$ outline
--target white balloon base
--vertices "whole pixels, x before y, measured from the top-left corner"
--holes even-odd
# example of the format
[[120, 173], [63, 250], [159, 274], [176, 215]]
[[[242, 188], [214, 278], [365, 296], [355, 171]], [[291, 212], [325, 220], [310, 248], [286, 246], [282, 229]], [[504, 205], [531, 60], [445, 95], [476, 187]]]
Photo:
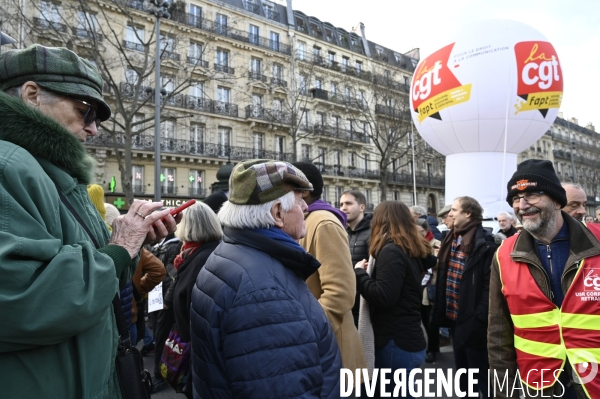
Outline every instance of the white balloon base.
[[493, 218], [501, 211], [513, 211], [506, 201], [506, 185], [516, 170], [517, 164], [517, 154], [492, 152], [455, 153], [446, 157], [445, 196], [447, 204], [452, 204], [455, 198], [462, 196], [469, 196], [475, 198], [484, 209], [484, 218]]

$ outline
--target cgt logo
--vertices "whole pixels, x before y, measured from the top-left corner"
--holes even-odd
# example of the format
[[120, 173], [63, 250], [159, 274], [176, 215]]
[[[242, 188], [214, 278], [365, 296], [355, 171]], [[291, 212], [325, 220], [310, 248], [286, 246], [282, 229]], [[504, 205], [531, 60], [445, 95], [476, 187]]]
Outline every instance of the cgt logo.
[[600, 291], [600, 276], [598, 273], [597, 269], [591, 269], [584, 278], [584, 290], [587, 291]]

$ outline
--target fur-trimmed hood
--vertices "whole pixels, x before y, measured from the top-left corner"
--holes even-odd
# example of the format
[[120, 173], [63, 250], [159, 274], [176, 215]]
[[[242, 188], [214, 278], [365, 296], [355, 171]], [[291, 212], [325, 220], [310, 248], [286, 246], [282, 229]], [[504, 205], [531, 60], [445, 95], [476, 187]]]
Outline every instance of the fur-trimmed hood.
[[59, 167], [78, 180], [81, 184], [90, 184], [93, 170], [93, 159], [87, 154], [83, 145], [76, 136], [71, 133], [53, 119], [45, 115], [38, 110], [25, 104], [19, 99], [0, 91], [0, 140], [8, 141], [23, 148], [35, 157], [44, 159]]

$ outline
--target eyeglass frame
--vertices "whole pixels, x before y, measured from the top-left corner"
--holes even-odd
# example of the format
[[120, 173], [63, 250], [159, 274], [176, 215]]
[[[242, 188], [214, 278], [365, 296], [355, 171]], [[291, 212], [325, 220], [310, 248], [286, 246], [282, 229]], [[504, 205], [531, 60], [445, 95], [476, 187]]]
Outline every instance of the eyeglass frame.
[[[526, 203], [530, 205], [534, 205], [538, 203], [541, 199], [541, 198], [544, 193], [543, 191], [538, 191], [540, 192], [529, 192], [525, 193], [521, 196], [517, 195], [513, 196], [512, 200], [512, 204], [513, 206], [518, 202], [519, 204], [522, 198]], [[532, 195], [537, 195], [539, 196], [537, 200], [535, 202], [531, 202], [524, 197], [527, 195]]]
[[[97, 116], [97, 111], [98, 113], [97, 107], [94, 106], [86, 101], [76, 98], [71, 96], [65, 95], [67, 97], [88, 106], [88, 108], [83, 118], [84, 120], [84, 126], [87, 127], [91, 125], [91, 124], [95, 122], [97, 127], [99, 126], [101, 121]], [[88, 122], [85, 121], [90, 117], [90, 111], [92, 111], [93, 109], [92, 117], [92, 121]]]

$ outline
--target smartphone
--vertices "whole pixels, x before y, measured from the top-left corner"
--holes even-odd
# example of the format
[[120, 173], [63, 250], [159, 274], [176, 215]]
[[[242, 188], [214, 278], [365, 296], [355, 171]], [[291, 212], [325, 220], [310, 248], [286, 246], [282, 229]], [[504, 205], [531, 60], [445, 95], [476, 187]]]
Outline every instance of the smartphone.
[[196, 203], [196, 201], [195, 199], [191, 199], [180, 206], [176, 208], [171, 210], [170, 213], [173, 216], [175, 216], [183, 211], [183, 210]]

